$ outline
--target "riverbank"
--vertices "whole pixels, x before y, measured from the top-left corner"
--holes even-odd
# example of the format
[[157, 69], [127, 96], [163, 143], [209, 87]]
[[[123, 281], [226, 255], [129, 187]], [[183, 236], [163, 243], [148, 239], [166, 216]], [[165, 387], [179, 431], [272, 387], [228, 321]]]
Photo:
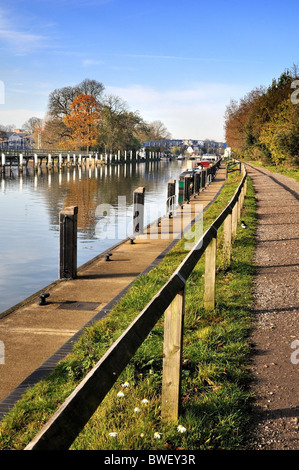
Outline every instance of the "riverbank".
[[[187, 449], [238, 448], [243, 439], [246, 428], [246, 403], [248, 398], [244, 385], [247, 379], [246, 366], [248, 358], [247, 334], [250, 323], [252, 260], [254, 241], [254, 198], [250, 183], [242, 215], [250, 228], [246, 230], [239, 229], [234, 245], [232, 265], [227, 269], [223, 267], [221, 256], [217, 262], [217, 305], [214, 314], [205, 311], [202, 304], [203, 272], [204, 258], [199, 262], [193, 276], [189, 279], [186, 299], [182, 410], [180, 425], [186, 428], [187, 434], [177, 432], [176, 427], [162, 429], [159, 416], [159, 391], [161, 383], [161, 346], [163, 334], [163, 325], [157, 325], [132, 362], [105, 400], [105, 406], [99, 407], [99, 414], [86, 427], [86, 431], [90, 431], [90, 436], [83, 434], [74, 444], [74, 448], [103, 449], [166, 449], [174, 449], [178, 446]], [[120, 334], [161, 286], [186, 255], [182, 239], [165, 257], [157, 267], [144, 276], [138, 277], [129, 291], [106, 318], [87, 329], [73, 351], [55, 370], [50, 380], [43, 381], [33, 388], [6, 418], [1, 427], [1, 448], [22, 448], [67, 396], [97, 360]], [[216, 202], [209, 207], [204, 218], [205, 230], [231, 199], [238, 183], [237, 173], [231, 174]], [[119, 438], [112, 440], [108, 433], [119, 429]], [[154, 429], [162, 436], [160, 440], [154, 438]], [[124, 401], [118, 398], [117, 390], [122, 391]], [[242, 296], [235, 297], [235, 292], [242, 292]], [[141, 403], [146, 397], [146, 404]], [[134, 407], [140, 411], [133, 412]]]
[[[157, 265], [178, 240], [180, 233], [175, 231], [179, 226], [177, 220], [182, 218], [180, 209], [172, 219], [166, 218], [161, 222], [159, 228], [155, 222], [148, 227], [151, 237], [138, 236], [133, 244], [126, 240], [108, 251], [112, 253], [111, 261], [107, 262], [103, 254], [83, 265], [78, 271], [78, 278], [70, 281], [58, 281], [47, 287], [47, 291], [50, 295], [47, 306], [38, 306], [38, 295], [34, 296], [9, 311], [0, 321], [0, 340], [5, 344], [5, 364], [1, 364], [0, 405], [0, 417], [6, 413], [23, 394], [26, 389], [47, 375], [64, 356], [70, 352], [86, 326], [106, 316], [113, 306], [123, 296], [137, 276]], [[195, 214], [196, 206], [208, 207], [222, 188], [226, 178], [226, 170], [223, 164], [213, 182], [200, 195], [190, 201], [191, 214]], [[186, 218], [184, 223], [188, 225], [191, 219]], [[164, 230], [169, 231], [169, 235], [163, 236]]]

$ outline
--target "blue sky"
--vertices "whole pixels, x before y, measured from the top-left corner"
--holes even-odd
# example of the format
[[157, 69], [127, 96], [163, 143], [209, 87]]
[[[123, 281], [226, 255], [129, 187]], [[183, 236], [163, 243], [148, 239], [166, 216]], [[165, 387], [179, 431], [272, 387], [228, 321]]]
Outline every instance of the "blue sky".
[[56, 88], [77, 84], [85, 78], [95, 79], [103, 83], [106, 94], [116, 94], [127, 102], [130, 109], [138, 112], [146, 121], [161, 120], [174, 138], [211, 139], [220, 141], [224, 139], [223, 118], [225, 110], [231, 99], [239, 99], [254, 88], [263, 85], [267, 86], [285, 70], [298, 63], [298, 24], [299, 2], [291, 0], [280, 1], [274, 0], [216, 0], [212, 1], [194, 0], [14, 0], [6, 2], [0, 0], [0, 124], [14, 124], [19, 128], [31, 116], [45, 117], [49, 93]]

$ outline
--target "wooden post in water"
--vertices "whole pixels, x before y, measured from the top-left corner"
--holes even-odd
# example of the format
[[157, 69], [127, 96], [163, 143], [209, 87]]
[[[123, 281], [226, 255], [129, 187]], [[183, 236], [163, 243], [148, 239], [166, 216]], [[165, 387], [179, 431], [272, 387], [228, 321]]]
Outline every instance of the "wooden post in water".
[[37, 154], [34, 154], [34, 170], [37, 171], [38, 169], [38, 158]]
[[2, 172], [5, 173], [5, 169], [6, 159], [5, 153], [2, 153], [1, 156], [1, 162], [2, 168]]
[[59, 279], [75, 279], [77, 276], [77, 222], [78, 206], [70, 206], [62, 210], [59, 215], [60, 241], [59, 266]]
[[165, 313], [164, 326], [164, 339], [163, 362], [162, 395], [161, 415], [163, 420], [170, 422], [176, 422], [179, 414], [181, 386], [182, 353], [185, 297], [185, 288], [177, 294]]
[[20, 154], [19, 157], [19, 170], [21, 174], [23, 171], [23, 154]]
[[217, 240], [217, 235], [216, 233], [210, 242], [205, 252], [205, 286], [204, 305], [205, 309], [215, 309], [216, 287], [216, 262]]
[[144, 203], [145, 187], [139, 187], [134, 191], [133, 196], [133, 233], [136, 234], [140, 234], [143, 232], [144, 226]]

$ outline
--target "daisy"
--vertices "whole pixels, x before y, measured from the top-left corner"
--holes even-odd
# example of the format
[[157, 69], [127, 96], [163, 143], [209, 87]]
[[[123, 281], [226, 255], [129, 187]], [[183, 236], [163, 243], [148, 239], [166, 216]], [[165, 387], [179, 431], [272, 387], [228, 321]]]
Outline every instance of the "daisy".
[[124, 388], [129, 388], [130, 386], [129, 382], [126, 382], [121, 385], [123, 389]]
[[186, 428], [184, 426], [180, 425], [177, 427], [178, 432], [182, 433], [186, 432]]
[[161, 439], [161, 433], [157, 432], [154, 433], [154, 438], [157, 439]]
[[110, 432], [109, 435], [111, 437], [117, 437], [117, 432]]
[[124, 393], [120, 391], [120, 392], [117, 393], [117, 396], [120, 397], [124, 397]]
[[134, 408], [134, 412], [140, 412], [141, 411], [140, 408], [136, 407]]
[[149, 400], [145, 398], [145, 399], [142, 400], [142, 403], [145, 404], [149, 403]]

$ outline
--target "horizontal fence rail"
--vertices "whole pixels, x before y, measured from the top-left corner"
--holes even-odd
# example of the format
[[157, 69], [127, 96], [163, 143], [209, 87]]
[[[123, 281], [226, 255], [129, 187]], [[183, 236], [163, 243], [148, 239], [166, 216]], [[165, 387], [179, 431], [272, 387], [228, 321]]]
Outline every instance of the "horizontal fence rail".
[[67, 450], [101, 403], [129, 362], [161, 317], [165, 312], [162, 393], [162, 419], [170, 421], [176, 421], [179, 413], [183, 330], [184, 302], [186, 282], [204, 252], [206, 256], [205, 294], [205, 308], [215, 308], [216, 244], [218, 230], [224, 223], [224, 248], [228, 254], [228, 263], [230, 260], [231, 244], [236, 232], [241, 210], [246, 192], [247, 182], [247, 175], [244, 165], [242, 165], [243, 177], [234, 195], [224, 210], [209, 227], [170, 278], [165, 284], [86, 376], [38, 434], [27, 446], [25, 450]]

